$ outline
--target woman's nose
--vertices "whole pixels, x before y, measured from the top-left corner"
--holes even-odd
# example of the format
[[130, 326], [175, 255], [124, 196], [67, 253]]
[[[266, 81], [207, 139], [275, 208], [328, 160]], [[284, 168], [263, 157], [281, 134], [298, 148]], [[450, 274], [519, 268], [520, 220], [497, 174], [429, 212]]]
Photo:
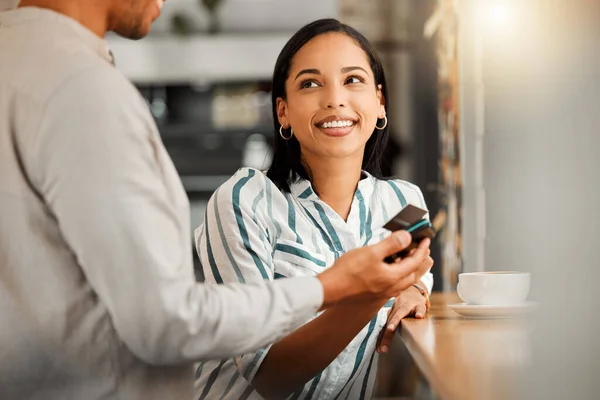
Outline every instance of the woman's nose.
[[336, 87], [329, 87], [325, 92], [324, 104], [325, 108], [330, 109], [334, 109], [346, 107], [347, 103], [347, 99], [346, 99], [342, 88]]

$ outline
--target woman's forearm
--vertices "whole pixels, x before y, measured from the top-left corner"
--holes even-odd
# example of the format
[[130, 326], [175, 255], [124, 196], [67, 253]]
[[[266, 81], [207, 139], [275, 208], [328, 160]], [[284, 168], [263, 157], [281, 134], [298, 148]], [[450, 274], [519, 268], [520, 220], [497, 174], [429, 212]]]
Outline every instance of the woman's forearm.
[[274, 344], [268, 352], [257, 373], [252, 383], [253, 387], [266, 399], [284, 398], [311, 379], [328, 366], [378, 312], [388, 299], [365, 303], [337, 306], [329, 309], [318, 317]]

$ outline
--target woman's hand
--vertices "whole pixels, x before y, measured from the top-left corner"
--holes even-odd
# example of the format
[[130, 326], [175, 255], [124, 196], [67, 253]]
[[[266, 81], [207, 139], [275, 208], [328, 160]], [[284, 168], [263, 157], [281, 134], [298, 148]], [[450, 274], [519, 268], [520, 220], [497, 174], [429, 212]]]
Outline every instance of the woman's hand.
[[[408, 316], [412, 316], [421, 320], [426, 315], [428, 307], [428, 302], [426, 297], [417, 287], [411, 286], [395, 298], [394, 303], [389, 313], [385, 327], [380, 334], [379, 342], [376, 350], [381, 353], [387, 353], [394, 334], [402, 319]], [[433, 259], [428, 256], [424, 262], [426, 270], [429, 270], [433, 265]]]

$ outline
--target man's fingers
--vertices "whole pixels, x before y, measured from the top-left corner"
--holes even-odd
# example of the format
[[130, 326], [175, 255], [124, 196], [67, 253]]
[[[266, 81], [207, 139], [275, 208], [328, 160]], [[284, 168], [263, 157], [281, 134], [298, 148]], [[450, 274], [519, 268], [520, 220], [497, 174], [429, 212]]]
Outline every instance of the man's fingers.
[[391, 268], [394, 273], [398, 275], [398, 279], [401, 279], [411, 273], [418, 273], [421, 265], [429, 255], [430, 250], [429, 250], [427, 242], [426, 244], [421, 243], [416, 249], [412, 256], [406, 257], [402, 259], [398, 262], [391, 264]]
[[[400, 295], [401, 292], [417, 281], [416, 274], [410, 273], [409, 275], [404, 277], [401, 279], [397, 279], [391, 286], [387, 288], [386, 293], [387, 296], [394, 297]], [[413, 283], [407, 283], [411, 281]]]
[[378, 259], [382, 260], [386, 257], [394, 254], [399, 252], [409, 246], [411, 242], [412, 238], [410, 234], [405, 231], [396, 231], [386, 238], [378, 243], [371, 246], [374, 253]]
[[421, 249], [425, 248], [429, 249], [431, 242], [432, 241], [428, 238], [426, 238], [420, 241], [418, 246], [417, 249]]
[[421, 276], [423, 275], [433, 267], [434, 263], [434, 260], [431, 258], [430, 253], [427, 256], [427, 257], [419, 267], [419, 272], [417, 272], [421, 274]]
[[407, 257], [403, 260], [411, 262], [415, 267], [415, 268], [419, 267], [424, 260], [429, 256], [430, 252], [429, 245], [430, 241], [429, 239], [425, 239], [420, 242], [418, 247], [417, 247], [415, 252], [409, 257]]

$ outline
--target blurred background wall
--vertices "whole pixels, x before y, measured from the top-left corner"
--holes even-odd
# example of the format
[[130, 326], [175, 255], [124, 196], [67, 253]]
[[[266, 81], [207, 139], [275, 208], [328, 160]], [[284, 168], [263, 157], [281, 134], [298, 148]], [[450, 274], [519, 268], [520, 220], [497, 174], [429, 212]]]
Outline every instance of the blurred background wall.
[[465, 0], [461, 2], [461, 29], [460, 48], [464, 153], [465, 269], [522, 270], [532, 272], [532, 298], [541, 305], [530, 321], [532, 363], [528, 373], [522, 376], [520, 399], [597, 399], [600, 395], [600, 329], [597, 309], [600, 264], [596, 248], [600, 239], [600, 47], [600, 2], [593, 0], [501, 0], [491, 1]]

